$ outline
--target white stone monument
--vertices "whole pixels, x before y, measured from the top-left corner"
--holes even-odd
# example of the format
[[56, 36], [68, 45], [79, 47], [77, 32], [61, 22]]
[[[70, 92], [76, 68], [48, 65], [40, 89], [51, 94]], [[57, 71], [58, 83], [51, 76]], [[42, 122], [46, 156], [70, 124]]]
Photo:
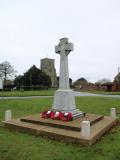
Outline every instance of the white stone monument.
[[3, 80], [1, 76], [0, 77], [0, 90], [4, 89], [3, 88]]
[[55, 52], [59, 54], [60, 54], [60, 73], [59, 84], [59, 88], [55, 93], [53, 106], [52, 107], [53, 111], [60, 111], [64, 113], [67, 112], [71, 112], [73, 116], [73, 119], [75, 119], [79, 117], [84, 115], [83, 112], [79, 111], [79, 109], [76, 109], [75, 100], [74, 92], [70, 89], [69, 81], [69, 77], [68, 62], [68, 55], [72, 50], [73, 52], [73, 44], [68, 42], [68, 38], [62, 38], [57, 46], [55, 46]]

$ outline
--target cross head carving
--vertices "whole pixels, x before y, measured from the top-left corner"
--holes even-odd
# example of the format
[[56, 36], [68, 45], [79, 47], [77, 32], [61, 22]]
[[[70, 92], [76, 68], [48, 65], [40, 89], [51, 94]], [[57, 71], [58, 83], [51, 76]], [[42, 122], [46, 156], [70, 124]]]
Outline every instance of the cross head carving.
[[55, 47], [55, 52], [62, 55], [63, 54], [67, 55], [66, 56], [72, 51], [73, 51], [73, 44], [68, 42], [68, 38], [64, 38], [60, 39], [60, 41], [58, 45], [56, 46]]

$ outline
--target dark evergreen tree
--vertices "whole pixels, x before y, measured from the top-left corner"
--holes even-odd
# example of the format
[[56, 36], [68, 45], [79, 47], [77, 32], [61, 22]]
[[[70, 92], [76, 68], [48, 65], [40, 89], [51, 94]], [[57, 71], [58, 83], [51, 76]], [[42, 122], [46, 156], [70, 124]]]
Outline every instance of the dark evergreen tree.
[[84, 85], [88, 83], [88, 82], [85, 78], [81, 77], [83, 78], [80, 78], [73, 83], [74, 86], [79, 85]]
[[25, 86], [30, 86], [28, 87], [35, 86], [44, 86], [51, 87], [51, 80], [49, 76], [44, 73], [34, 65], [29, 69], [27, 69], [29, 70], [25, 72], [23, 76], [19, 76], [15, 78], [14, 83], [18, 86], [22, 87]]

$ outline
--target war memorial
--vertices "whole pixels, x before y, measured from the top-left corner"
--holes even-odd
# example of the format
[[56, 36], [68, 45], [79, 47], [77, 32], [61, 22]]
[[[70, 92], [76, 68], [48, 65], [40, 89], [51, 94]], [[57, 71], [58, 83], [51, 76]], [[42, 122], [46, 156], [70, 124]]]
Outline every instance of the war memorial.
[[[69, 43], [68, 38], [62, 38], [59, 43], [55, 47], [55, 51], [60, 57], [60, 71], [59, 88], [55, 93], [53, 101], [53, 104], [49, 110], [41, 112], [36, 115], [32, 115], [15, 119], [10, 119], [8, 115], [8, 118], [4, 122], [5, 127], [10, 129], [11, 130], [15, 130], [41, 136], [44, 137], [61, 141], [83, 145], [91, 145], [98, 141], [101, 137], [117, 124], [117, 119], [114, 113], [115, 111], [113, 107], [112, 110], [112, 116], [99, 115], [87, 113], [84, 113], [84, 110], [82, 111], [78, 109], [77, 108], [75, 101], [74, 90], [73, 92], [70, 88], [69, 81], [69, 73], [68, 56], [73, 49], [73, 43]], [[7, 114], [10, 115], [9, 111]]]

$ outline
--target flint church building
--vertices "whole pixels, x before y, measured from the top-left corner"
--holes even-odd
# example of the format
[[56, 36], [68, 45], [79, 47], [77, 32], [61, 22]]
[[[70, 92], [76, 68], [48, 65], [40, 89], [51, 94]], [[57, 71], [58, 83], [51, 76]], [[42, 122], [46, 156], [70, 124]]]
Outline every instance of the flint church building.
[[43, 58], [45, 59], [41, 59], [40, 67], [42, 71], [48, 75], [51, 79], [51, 87], [56, 88], [57, 86], [57, 79], [55, 65], [55, 60], [53, 59], [47, 58]]

